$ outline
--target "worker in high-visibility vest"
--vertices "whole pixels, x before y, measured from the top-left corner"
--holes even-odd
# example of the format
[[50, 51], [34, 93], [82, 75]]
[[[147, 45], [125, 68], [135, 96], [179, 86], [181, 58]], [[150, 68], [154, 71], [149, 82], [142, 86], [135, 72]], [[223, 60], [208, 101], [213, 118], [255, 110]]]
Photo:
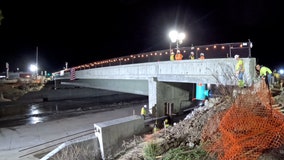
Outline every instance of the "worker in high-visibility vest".
[[170, 60], [173, 61], [175, 60], [175, 55], [172, 49], [170, 52]]
[[205, 57], [204, 53], [200, 53], [200, 57], [199, 58], [200, 60], [204, 60], [205, 58]]
[[182, 60], [183, 58], [183, 56], [181, 52], [179, 51], [181, 50], [177, 50], [177, 53], [175, 55], [175, 60]]
[[145, 120], [147, 112], [146, 109], [147, 105], [144, 105], [141, 109], [141, 115], [143, 118]]
[[191, 52], [190, 55], [189, 59], [194, 60], [195, 59], [194, 54], [194, 52]]
[[238, 79], [238, 86], [241, 88], [243, 88], [245, 84], [244, 81], [244, 71], [245, 71], [243, 59], [240, 58], [239, 55], [235, 55], [234, 57], [237, 62], [236, 67], [235, 65], [236, 75]]
[[256, 68], [259, 72], [259, 76], [263, 78], [263, 80], [264, 78], [268, 88], [270, 89], [271, 86], [272, 88], [272, 80], [271, 82], [272, 77], [272, 73], [271, 69], [265, 66], [257, 64], [256, 67]]
[[164, 122], [164, 128], [168, 128], [170, 126], [169, 123], [168, 119], [165, 119]]
[[277, 72], [277, 70], [274, 70], [273, 73], [274, 79], [274, 83], [277, 85], [281, 84], [280, 83], [281, 77], [280, 73]]
[[155, 122], [153, 129], [153, 133], [155, 133], [159, 131], [159, 129], [157, 125], [157, 122]]

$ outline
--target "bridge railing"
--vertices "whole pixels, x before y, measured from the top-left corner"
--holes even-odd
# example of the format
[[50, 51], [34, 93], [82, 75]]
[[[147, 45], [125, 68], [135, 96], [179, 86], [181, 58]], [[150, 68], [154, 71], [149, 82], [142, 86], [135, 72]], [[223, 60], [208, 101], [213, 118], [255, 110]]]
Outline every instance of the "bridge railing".
[[[206, 59], [217, 58], [231, 58], [237, 54], [245, 58], [251, 57], [251, 52], [252, 44], [249, 40], [248, 42], [241, 42], [227, 43], [217, 44], [203, 45], [187, 47], [180, 47], [179, 49], [183, 55], [183, 59], [190, 59], [191, 52], [194, 52], [195, 60], [199, 58], [200, 53], [204, 53]], [[134, 54], [126, 56], [119, 57], [98, 61], [93, 62], [73, 67], [72, 68], [76, 70], [81, 70], [95, 68], [111, 66], [130, 64], [139, 63], [153, 62], [164, 61], [170, 61], [170, 54], [169, 49], [165, 49], [167, 50], [162, 50], [142, 53]], [[61, 71], [56, 72], [52, 75], [59, 75]], [[64, 70], [64, 72], [70, 72], [70, 68]], [[176, 53], [176, 47], [172, 50]]]

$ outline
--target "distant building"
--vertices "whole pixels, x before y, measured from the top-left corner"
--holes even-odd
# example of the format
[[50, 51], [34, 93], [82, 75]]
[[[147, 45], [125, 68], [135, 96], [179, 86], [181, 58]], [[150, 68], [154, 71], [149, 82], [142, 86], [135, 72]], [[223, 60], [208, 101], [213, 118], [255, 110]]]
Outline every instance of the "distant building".
[[9, 72], [9, 79], [19, 79], [17, 78], [31, 79], [33, 74], [30, 72]]

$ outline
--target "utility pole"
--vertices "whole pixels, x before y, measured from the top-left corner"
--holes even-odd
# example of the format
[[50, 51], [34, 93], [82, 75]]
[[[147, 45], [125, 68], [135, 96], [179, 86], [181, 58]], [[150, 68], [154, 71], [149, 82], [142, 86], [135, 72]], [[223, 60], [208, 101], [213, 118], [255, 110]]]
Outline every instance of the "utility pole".
[[6, 62], [6, 79], [9, 79], [9, 64], [10, 63]]
[[36, 48], [36, 79], [38, 75], [38, 45]]

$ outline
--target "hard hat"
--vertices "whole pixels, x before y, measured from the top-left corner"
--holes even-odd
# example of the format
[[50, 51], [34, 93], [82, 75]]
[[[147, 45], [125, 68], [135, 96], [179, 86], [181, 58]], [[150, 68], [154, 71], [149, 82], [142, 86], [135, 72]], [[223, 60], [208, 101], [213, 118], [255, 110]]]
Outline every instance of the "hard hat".
[[204, 53], [200, 53], [200, 56], [204, 56]]
[[234, 57], [235, 59], [239, 58], [239, 55], [236, 54]]
[[191, 55], [194, 55], [194, 52], [191, 52]]
[[165, 119], [165, 122], [168, 122], [168, 119]]
[[145, 109], [147, 106], [148, 105], [144, 105]]

